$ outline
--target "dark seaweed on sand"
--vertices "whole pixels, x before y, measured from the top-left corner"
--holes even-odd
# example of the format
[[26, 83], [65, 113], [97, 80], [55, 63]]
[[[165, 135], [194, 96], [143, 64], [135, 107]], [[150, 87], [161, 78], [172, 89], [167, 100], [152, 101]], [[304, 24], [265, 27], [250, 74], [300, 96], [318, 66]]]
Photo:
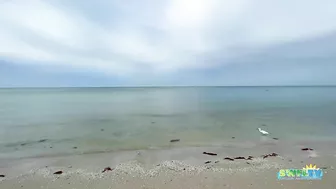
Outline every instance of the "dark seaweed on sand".
[[234, 161], [234, 159], [232, 158], [227, 157], [225, 158], [223, 159], [225, 160]]
[[215, 153], [207, 152], [203, 152], [203, 154], [213, 156], [217, 156], [217, 154]]
[[114, 170], [113, 169], [109, 167], [105, 167], [107, 168], [103, 168], [105, 169], [101, 172], [104, 173], [110, 171]]
[[63, 173], [63, 171], [56, 171], [58, 172], [55, 172], [52, 174], [59, 175]]

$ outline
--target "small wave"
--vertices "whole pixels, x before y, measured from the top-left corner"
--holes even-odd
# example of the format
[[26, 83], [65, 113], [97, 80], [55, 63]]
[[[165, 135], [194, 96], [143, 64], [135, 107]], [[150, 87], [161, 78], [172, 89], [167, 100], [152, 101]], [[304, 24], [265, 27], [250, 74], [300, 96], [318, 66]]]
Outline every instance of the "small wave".
[[[263, 160], [253, 160], [256, 162], [255, 166], [247, 166], [241, 167], [231, 166], [228, 163], [227, 166], [222, 168], [213, 167], [202, 165], [197, 166], [188, 164], [186, 162], [174, 160], [170, 161], [164, 161], [157, 165], [151, 168], [146, 168], [140, 163], [136, 161], [131, 161], [117, 165], [109, 175], [109, 177], [115, 178], [115, 177], [128, 175], [129, 176], [141, 178], [156, 177], [160, 175], [175, 174], [180, 174], [197, 175], [203, 172], [219, 172], [229, 174], [240, 172], [259, 172], [264, 170], [273, 169], [279, 169], [280, 165], [275, 162], [270, 162]], [[73, 175], [79, 176], [85, 179], [101, 179], [107, 176], [103, 172], [102, 174], [101, 170], [97, 171], [91, 171], [84, 169], [69, 170], [69, 169], [62, 167], [52, 167], [50, 168], [34, 169], [29, 172], [29, 174], [42, 176], [42, 177], [55, 179], [57, 177], [52, 173], [58, 170], [67, 170], [60, 177], [69, 177]]]

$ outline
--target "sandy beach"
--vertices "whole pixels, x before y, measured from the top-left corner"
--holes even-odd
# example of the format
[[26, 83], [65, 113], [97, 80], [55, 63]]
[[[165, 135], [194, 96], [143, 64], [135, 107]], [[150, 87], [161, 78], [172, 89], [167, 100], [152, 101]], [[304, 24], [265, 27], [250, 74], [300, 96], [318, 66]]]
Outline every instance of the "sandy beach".
[[[228, 152], [228, 147], [193, 147], [164, 149], [158, 150], [126, 151], [51, 157], [39, 157], [16, 160], [1, 160], [0, 174], [7, 174], [1, 179], [0, 186], [5, 189], [16, 189], [20, 188], [33, 189], [40, 188], [57, 189], [61, 188], [68, 189], [86, 188], [91, 189], [117, 188], [124, 189], [148, 189], [161, 188], [165, 189], [178, 188], [188, 188], [192, 189], [201, 188], [235, 188], [239, 189], [244, 188], [258, 189], [267, 188], [313, 188], [330, 189], [336, 187], [335, 175], [336, 159], [334, 155], [314, 150], [310, 152], [300, 150], [297, 146], [291, 147], [297, 149], [296, 154], [283, 153], [276, 157], [263, 158], [262, 156], [269, 153], [271, 149], [264, 146], [258, 146], [259, 151], [253, 148]], [[281, 169], [302, 168], [309, 164], [315, 164], [325, 172], [322, 180], [316, 181], [277, 181], [277, 172]], [[253, 155], [253, 160], [244, 160], [236, 159], [232, 161], [223, 159], [227, 157], [246, 156]], [[218, 154], [214, 156], [203, 154], [204, 151]], [[111, 167], [111, 171], [102, 172], [107, 167]], [[54, 175], [58, 171], [62, 171], [62, 174]], [[273, 147], [277, 154], [279, 149]]]

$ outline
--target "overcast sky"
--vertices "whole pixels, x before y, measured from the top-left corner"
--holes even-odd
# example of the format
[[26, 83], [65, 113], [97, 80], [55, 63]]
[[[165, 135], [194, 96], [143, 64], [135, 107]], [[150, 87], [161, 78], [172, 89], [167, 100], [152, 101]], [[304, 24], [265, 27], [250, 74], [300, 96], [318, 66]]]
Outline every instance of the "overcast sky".
[[42, 0], [0, 0], [0, 87], [34, 86], [107, 86], [170, 85], [303, 85], [336, 85], [336, 0], [177, 0]]

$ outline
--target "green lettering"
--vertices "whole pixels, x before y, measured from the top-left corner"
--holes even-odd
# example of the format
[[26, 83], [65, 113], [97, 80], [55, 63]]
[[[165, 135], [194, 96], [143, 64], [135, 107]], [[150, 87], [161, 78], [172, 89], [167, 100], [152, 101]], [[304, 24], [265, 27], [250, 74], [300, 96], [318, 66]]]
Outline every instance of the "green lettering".
[[287, 172], [287, 176], [290, 177], [296, 177], [296, 170], [295, 169], [291, 169]]
[[302, 177], [308, 177], [309, 175], [307, 170], [303, 169], [302, 172]]
[[285, 177], [286, 175], [286, 170], [282, 169], [279, 171], [279, 176], [281, 177]]
[[299, 177], [303, 176], [303, 172], [305, 171], [299, 169], [297, 170], [296, 171], [296, 176]]

